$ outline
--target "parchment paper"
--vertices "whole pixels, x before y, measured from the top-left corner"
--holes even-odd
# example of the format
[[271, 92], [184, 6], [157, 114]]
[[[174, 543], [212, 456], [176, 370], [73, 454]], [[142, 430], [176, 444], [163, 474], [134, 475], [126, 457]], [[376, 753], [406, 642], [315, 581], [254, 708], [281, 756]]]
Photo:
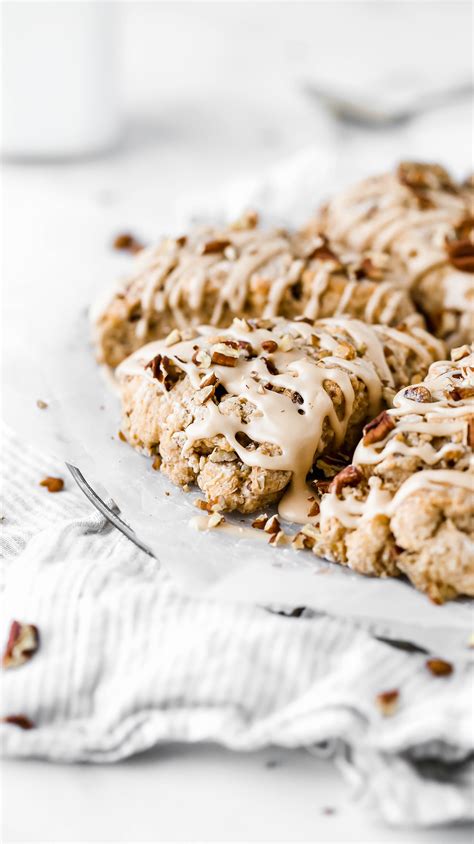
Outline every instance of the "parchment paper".
[[[354, 619], [381, 636], [408, 641], [449, 656], [472, 657], [467, 644], [473, 627], [472, 601], [462, 600], [437, 607], [403, 580], [367, 578], [316, 557], [308, 551], [297, 552], [288, 547], [270, 548], [255, 530], [251, 538], [228, 536], [218, 530], [199, 533], [190, 521], [200, 513], [193, 504], [198, 492], [184, 493], [151, 468], [151, 461], [139, 455], [119, 439], [120, 417], [118, 401], [96, 366], [90, 344], [86, 304], [117, 271], [117, 257], [110, 260], [107, 272], [102, 271], [107, 263], [100, 255], [101, 283], [89, 281], [56, 297], [38, 323], [26, 302], [27, 322], [22, 331], [10, 331], [4, 361], [4, 405], [6, 421], [28, 441], [78, 466], [99, 494], [112, 496], [123, 517], [185, 591], [216, 599], [288, 606], [304, 606]], [[81, 225], [92, 226], [91, 217], [82, 208]], [[296, 199], [287, 185], [288, 207], [294, 210]], [[102, 223], [105, 246], [111, 220]], [[38, 398], [48, 403], [47, 410], [36, 407]], [[239, 196], [239, 206], [246, 207], [245, 196]], [[282, 210], [282, 194], [280, 189], [278, 210]], [[239, 515], [231, 521], [240, 526]], [[208, 215], [203, 201], [203, 218]]]

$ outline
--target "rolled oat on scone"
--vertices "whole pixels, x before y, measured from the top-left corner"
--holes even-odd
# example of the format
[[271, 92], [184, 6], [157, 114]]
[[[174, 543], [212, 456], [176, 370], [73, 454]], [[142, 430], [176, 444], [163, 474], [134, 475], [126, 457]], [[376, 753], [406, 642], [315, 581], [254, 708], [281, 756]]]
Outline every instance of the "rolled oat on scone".
[[161, 469], [175, 484], [197, 484], [205, 494], [208, 505], [216, 509], [252, 512], [280, 500], [279, 513], [288, 520], [305, 523], [311, 506], [312, 491], [306, 481], [316, 459], [355, 447], [364, 423], [389, 404], [402, 383], [423, 378], [431, 362], [443, 354], [442, 343], [417, 326], [368, 326], [358, 320], [340, 317], [312, 322], [263, 319], [234, 319], [231, 327], [221, 331], [212, 326], [202, 326], [184, 337], [175, 329], [168, 338], [145, 345], [122, 363], [117, 370], [123, 405], [122, 431], [131, 445], [144, 453], [161, 458]]
[[474, 347], [465, 346], [452, 351], [452, 360], [433, 363], [424, 381], [401, 389], [395, 398], [393, 408], [384, 412], [365, 427], [363, 436], [355, 451], [351, 467], [358, 480], [350, 486], [337, 476], [321, 499], [319, 522], [313, 547], [314, 552], [364, 573], [386, 576], [404, 573], [417, 588], [427, 593], [434, 601], [441, 602], [459, 595], [474, 595]]
[[408, 317], [423, 324], [407, 291], [403, 289], [403, 271], [396, 260], [372, 250], [360, 255], [340, 249], [318, 234], [312, 233], [306, 237], [283, 230], [265, 230], [259, 227], [255, 215], [248, 215], [233, 226], [197, 228], [185, 237], [164, 239], [157, 245], [141, 251], [136, 258], [133, 273], [110, 298], [93, 309], [93, 330], [98, 359], [112, 368], [145, 343], [165, 337], [174, 329], [181, 330], [203, 323], [227, 328], [235, 317], [251, 318], [280, 316], [290, 319], [300, 316], [316, 319], [345, 314], [373, 323], [395, 325]]
[[402, 162], [395, 171], [369, 178], [349, 188], [330, 200], [307, 230], [324, 231], [328, 237], [358, 251], [370, 249], [387, 254], [399, 260], [405, 269], [406, 283], [416, 304], [427, 320], [430, 330], [445, 340], [450, 348], [474, 340], [474, 192], [469, 182], [459, 183], [440, 165], [411, 162]]

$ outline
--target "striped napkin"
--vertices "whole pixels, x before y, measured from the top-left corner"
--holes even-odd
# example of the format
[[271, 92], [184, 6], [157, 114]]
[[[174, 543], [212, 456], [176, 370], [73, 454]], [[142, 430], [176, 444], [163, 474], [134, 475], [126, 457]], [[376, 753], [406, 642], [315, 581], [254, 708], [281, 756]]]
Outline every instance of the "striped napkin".
[[[7, 430], [3, 438], [5, 476], [2, 520], [3, 580], [0, 636], [6, 641], [12, 619], [38, 626], [41, 647], [25, 665], [3, 671], [2, 718], [23, 715], [35, 725], [29, 730], [7, 721], [0, 724], [3, 752], [8, 756], [45, 758], [55, 761], [113, 762], [165, 741], [214, 741], [240, 752], [272, 744], [289, 748], [302, 746], [332, 754], [363, 802], [391, 824], [423, 826], [473, 818], [473, 667], [468, 662], [455, 664], [450, 676], [434, 676], [426, 666], [427, 655], [400, 649], [377, 640], [350, 622], [310, 612], [294, 617], [247, 605], [198, 600], [179, 593], [167, 572], [105, 523], [70, 480], [64, 466], [39, 454]], [[397, 691], [397, 705], [392, 715], [382, 713], [376, 697], [386, 691]], [[52, 494], [38, 483], [47, 475], [65, 478], [65, 490]]]

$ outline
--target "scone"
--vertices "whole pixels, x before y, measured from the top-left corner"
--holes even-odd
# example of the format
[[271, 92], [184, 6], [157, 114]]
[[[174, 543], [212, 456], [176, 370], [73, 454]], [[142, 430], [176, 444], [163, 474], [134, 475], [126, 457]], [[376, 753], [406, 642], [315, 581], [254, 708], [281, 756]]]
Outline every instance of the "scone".
[[329, 202], [307, 230], [323, 230], [329, 237], [358, 251], [370, 249], [396, 257], [405, 268], [406, 280], [417, 306], [427, 319], [429, 328], [438, 336], [446, 340], [450, 348], [474, 340], [474, 212], [473, 191], [471, 181], [459, 185], [440, 165], [405, 162], [395, 172], [372, 177], [344, 191]]
[[255, 216], [249, 215], [233, 226], [222, 228], [202, 228], [194, 230], [188, 237], [164, 240], [156, 246], [139, 253], [133, 274], [106, 304], [93, 309], [93, 332], [99, 360], [113, 367], [143, 344], [166, 336], [174, 327], [181, 330], [203, 323], [227, 328], [235, 317], [287, 317], [306, 316], [312, 320], [345, 313], [371, 323], [395, 325], [410, 315], [416, 320], [415, 308], [407, 291], [403, 289], [403, 270], [395, 259], [370, 251], [362, 255], [344, 254], [319, 235], [297, 236], [282, 230], [268, 232], [257, 227]]
[[402, 325], [397, 329], [384, 326], [370, 326], [350, 318], [332, 318], [315, 322], [261, 319], [253, 320], [234, 319], [230, 329], [219, 331], [208, 325], [182, 336], [177, 329], [164, 341], [156, 341], [139, 349], [119, 366], [117, 372], [123, 403], [123, 434], [132, 446], [147, 454], [159, 456], [162, 471], [178, 485], [198, 483], [210, 507], [249, 513], [281, 499], [279, 509], [283, 519], [305, 523], [311, 506], [307, 478], [318, 458], [354, 447], [364, 423], [390, 402], [401, 384], [424, 377], [430, 363], [444, 353], [441, 343], [419, 327]]
[[400, 390], [394, 401], [394, 408], [384, 412], [365, 428], [363, 438], [355, 450], [352, 464], [335, 477], [320, 503], [319, 525], [314, 534], [314, 552], [366, 574], [387, 575], [406, 574], [415, 586], [440, 603], [459, 594], [474, 596], [473, 494], [474, 490], [474, 347], [465, 346], [452, 352], [452, 361], [441, 361], [433, 364], [425, 381]]

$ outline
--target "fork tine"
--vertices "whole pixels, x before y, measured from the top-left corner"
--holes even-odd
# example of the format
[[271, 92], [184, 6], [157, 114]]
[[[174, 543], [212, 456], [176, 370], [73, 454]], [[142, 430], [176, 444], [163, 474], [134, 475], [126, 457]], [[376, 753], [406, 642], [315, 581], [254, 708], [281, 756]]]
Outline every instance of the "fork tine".
[[117, 529], [145, 553], [154, 558], [155, 556], [151, 550], [146, 545], [140, 541], [133, 530], [120, 518], [118, 514], [105, 503], [89, 484], [79, 469], [66, 461], [66, 465], [73, 478], [83, 493], [98, 511]]

